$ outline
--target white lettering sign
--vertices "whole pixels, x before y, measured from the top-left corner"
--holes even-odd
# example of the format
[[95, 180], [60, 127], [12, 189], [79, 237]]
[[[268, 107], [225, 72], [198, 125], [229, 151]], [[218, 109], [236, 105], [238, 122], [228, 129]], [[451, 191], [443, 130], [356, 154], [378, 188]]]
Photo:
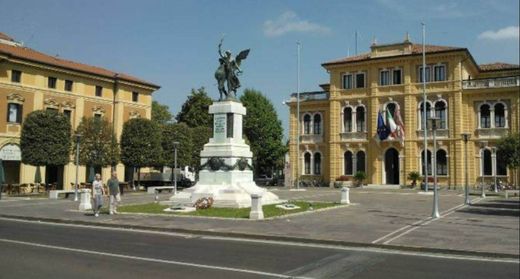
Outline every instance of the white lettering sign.
[[21, 159], [21, 151], [18, 145], [12, 144], [8, 144], [6, 145], [0, 149], [0, 159], [1, 159], [5, 161], [20, 161]]
[[225, 114], [215, 114], [214, 117], [214, 137], [217, 142], [222, 142], [226, 137], [226, 129], [227, 115]]

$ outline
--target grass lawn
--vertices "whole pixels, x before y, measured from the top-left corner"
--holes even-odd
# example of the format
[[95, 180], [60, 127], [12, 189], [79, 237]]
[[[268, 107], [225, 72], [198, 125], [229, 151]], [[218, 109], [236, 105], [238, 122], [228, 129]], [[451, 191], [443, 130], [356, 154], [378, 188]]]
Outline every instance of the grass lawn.
[[[194, 212], [186, 213], [176, 213], [164, 212], [163, 210], [169, 206], [155, 203], [149, 203], [147, 204], [120, 206], [118, 209], [119, 212], [132, 213], [142, 213], [165, 214], [196, 216], [216, 217], [233, 218], [249, 218], [250, 208], [242, 208], [238, 209], [230, 208], [215, 208], [213, 207], [208, 209], [198, 210]], [[316, 210], [318, 209], [332, 207], [340, 205], [339, 203], [328, 203], [322, 202], [316, 203], [312, 203], [312, 209], [310, 209], [310, 203], [305, 201], [291, 201], [290, 203], [294, 204], [300, 207], [299, 209], [290, 210], [286, 210], [278, 208], [274, 205], [263, 205], [264, 217], [266, 218], [291, 214], [300, 212]]]

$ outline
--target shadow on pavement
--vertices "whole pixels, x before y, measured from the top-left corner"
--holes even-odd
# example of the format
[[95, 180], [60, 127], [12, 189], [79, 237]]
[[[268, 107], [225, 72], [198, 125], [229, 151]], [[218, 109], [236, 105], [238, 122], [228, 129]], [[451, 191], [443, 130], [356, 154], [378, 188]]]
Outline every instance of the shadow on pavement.
[[500, 201], [494, 201], [494, 203], [488, 203], [472, 205], [463, 209], [458, 211], [459, 212], [473, 214], [503, 216], [520, 217], [519, 203], [504, 203]]
[[474, 207], [481, 207], [488, 208], [507, 209], [520, 209], [520, 203], [510, 203], [498, 202], [495, 202], [491, 203], [481, 203], [474, 205], [471, 206]]

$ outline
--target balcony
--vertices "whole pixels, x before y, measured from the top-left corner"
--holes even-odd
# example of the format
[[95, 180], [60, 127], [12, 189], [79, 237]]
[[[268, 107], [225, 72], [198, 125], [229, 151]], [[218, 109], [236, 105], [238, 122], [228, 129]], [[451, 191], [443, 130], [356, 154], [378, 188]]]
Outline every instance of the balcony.
[[511, 87], [520, 86], [520, 76], [511, 76], [513, 77], [494, 78], [482, 79], [466, 80], [462, 81], [463, 89], [471, 89], [494, 88], [498, 88]]
[[340, 133], [341, 140], [344, 141], [362, 141], [367, 139], [367, 132], [363, 131], [358, 131], [360, 132], [346, 132]]
[[[445, 138], [449, 138], [449, 130], [447, 129], [440, 129], [436, 130], [436, 138], [442, 139]], [[416, 130], [416, 137], [422, 139], [424, 139], [424, 130], [420, 129], [422, 130]], [[427, 135], [429, 139], [433, 138], [432, 131], [431, 129], [428, 129]]]
[[481, 138], [485, 138], [496, 139], [501, 138], [507, 135], [509, 130], [508, 128], [479, 128], [477, 129], [478, 137]]
[[323, 140], [323, 136], [320, 134], [304, 134], [302, 135], [301, 136], [301, 143], [321, 143]]
[[[328, 100], [329, 98], [329, 92], [323, 91], [315, 91], [313, 92], [303, 92], [299, 94], [300, 96], [300, 102], [313, 101], [321, 101]], [[292, 93], [291, 96], [290, 102], [296, 102], [297, 100], [297, 93]]]

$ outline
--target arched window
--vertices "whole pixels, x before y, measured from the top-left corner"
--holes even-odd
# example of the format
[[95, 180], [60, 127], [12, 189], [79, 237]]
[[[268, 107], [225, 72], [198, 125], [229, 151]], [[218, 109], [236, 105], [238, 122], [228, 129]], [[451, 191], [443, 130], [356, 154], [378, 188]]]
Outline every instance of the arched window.
[[497, 150], [496, 159], [497, 160], [496, 165], [497, 168], [496, 173], [499, 176], [507, 176], [507, 167], [505, 158], [505, 154], [499, 150]]
[[484, 104], [480, 106], [480, 128], [489, 128], [491, 127], [490, 116], [490, 107], [488, 104]]
[[310, 134], [311, 132], [311, 115], [307, 114], [305, 114], [303, 119], [304, 125], [304, 134]]
[[[421, 120], [419, 121], [420, 125], [419, 129], [422, 130], [423, 130], [426, 125], [425, 126], [424, 119], [424, 107], [423, 102], [421, 102], [419, 110], [419, 113], [418, 118]], [[430, 118], [431, 114], [431, 105], [428, 101], [426, 104], [426, 117], [427, 119]]]
[[482, 175], [486, 175], [488, 176], [492, 175], [492, 162], [491, 151], [488, 149], [483, 149], [482, 152], [481, 161]]
[[350, 107], [345, 107], [343, 111], [343, 122], [344, 132], [352, 132], [352, 108]]
[[311, 174], [311, 154], [307, 152], [304, 155], [304, 174], [309, 175]]
[[321, 134], [321, 114], [318, 113], [314, 115], [314, 134]]
[[356, 154], [356, 169], [357, 171], [361, 171], [366, 172], [365, 167], [365, 152], [363, 151], [358, 151]]
[[[431, 155], [432, 155], [430, 150], [427, 150], [427, 159], [428, 175], [432, 175], [432, 160]], [[424, 149], [421, 153], [421, 170], [423, 176], [425, 174], [424, 157]]]
[[497, 103], [496, 105], [495, 103], [494, 109], [495, 127], [500, 128], [498, 127], [502, 128], [506, 126], [505, 109], [505, 107], [503, 103]]
[[314, 156], [314, 174], [317, 175], [321, 175], [321, 154], [319, 153], [315, 153]]
[[365, 125], [365, 108], [362, 106], [358, 106], [356, 109], [356, 120], [357, 132], [362, 132], [366, 130]]
[[445, 150], [441, 149], [437, 151], [436, 158], [436, 169], [437, 175], [447, 175], [448, 171], [447, 160], [447, 155]]
[[353, 155], [351, 151], [346, 151], [344, 154], [344, 174], [347, 175], [352, 175], [353, 173]]
[[440, 120], [440, 127], [437, 128], [441, 129], [446, 129], [447, 127], [447, 119], [446, 106], [445, 102], [441, 101], [437, 101], [435, 104], [435, 116], [439, 118]]

